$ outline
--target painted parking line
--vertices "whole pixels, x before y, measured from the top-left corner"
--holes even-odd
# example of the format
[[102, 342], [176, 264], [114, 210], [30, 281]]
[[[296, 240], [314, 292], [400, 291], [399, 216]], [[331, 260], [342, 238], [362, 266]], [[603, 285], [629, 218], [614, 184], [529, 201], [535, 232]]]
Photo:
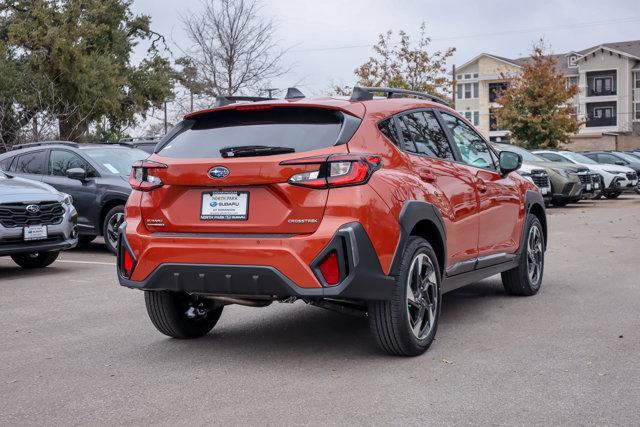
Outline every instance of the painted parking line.
[[55, 262], [66, 263], [89, 264], [95, 265], [116, 266], [116, 263], [103, 262], [93, 261], [70, 260], [58, 260]]

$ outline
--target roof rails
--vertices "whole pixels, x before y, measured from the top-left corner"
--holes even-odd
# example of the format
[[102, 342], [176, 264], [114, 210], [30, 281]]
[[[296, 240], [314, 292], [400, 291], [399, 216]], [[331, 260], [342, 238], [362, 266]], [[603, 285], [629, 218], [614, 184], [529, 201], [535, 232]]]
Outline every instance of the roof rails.
[[220, 96], [215, 99], [214, 107], [220, 107], [229, 105], [234, 103], [241, 102], [255, 102], [272, 100], [274, 98], [266, 97], [239, 96]]
[[25, 148], [29, 148], [33, 147], [51, 145], [64, 145], [79, 148], [79, 144], [74, 142], [68, 141], [43, 141], [39, 142], [20, 144], [16, 144], [12, 146], [11, 150], [17, 150]]
[[450, 106], [449, 103], [441, 98], [421, 92], [398, 88], [378, 87], [366, 87], [354, 86], [350, 100], [353, 101], [363, 101], [372, 100], [374, 93], [386, 93], [388, 98], [401, 98], [405, 95], [413, 96], [418, 98], [425, 99], [448, 106]]

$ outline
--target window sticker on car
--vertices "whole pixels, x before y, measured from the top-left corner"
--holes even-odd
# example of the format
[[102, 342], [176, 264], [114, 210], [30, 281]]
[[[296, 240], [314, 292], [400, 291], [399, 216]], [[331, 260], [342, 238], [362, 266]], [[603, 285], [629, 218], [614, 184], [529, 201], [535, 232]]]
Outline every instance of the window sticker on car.
[[117, 174], [119, 173], [117, 169], [112, 165], [109, 163], [105, 163], [102, 165], [112, 173]]

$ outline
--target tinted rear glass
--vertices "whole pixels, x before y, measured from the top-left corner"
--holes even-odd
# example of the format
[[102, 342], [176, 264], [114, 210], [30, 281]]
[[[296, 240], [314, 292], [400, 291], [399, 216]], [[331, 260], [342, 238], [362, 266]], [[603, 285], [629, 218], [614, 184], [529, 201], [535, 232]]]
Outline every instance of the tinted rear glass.
[[344, 119], [342, 112], [326, 109], [287, 107], [275, 107], [261, 110], [223, 110], [183, 122], [179, 131], [165, 143], [158, 153], [163, 156], [178, 158], [222, 158], [221, 149], [232, 147], [263, 146], [268, 147], [285, 147], [300, 152], [315, 150], [336, 145]]

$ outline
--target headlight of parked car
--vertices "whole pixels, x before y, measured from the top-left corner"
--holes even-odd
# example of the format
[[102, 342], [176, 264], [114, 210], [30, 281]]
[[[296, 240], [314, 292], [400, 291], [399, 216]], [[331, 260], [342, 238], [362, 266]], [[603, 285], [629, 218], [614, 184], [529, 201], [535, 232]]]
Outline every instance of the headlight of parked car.
[[564, 177], [568, 177], [571, 172], [565, 169], [557, 168], [553, 168], [554, 171], [560, 175]]
[[62, 193], [63, 197], [63, 204], [70, 205], [74, 204], [73, 203], [73, 198], [71, 195], [64, 193]]
[[523, 177], [533, 183], [532, 175], [528, 172], [523, 171], [519, 170], [517, 171], [516, 171], [519, 175]]

